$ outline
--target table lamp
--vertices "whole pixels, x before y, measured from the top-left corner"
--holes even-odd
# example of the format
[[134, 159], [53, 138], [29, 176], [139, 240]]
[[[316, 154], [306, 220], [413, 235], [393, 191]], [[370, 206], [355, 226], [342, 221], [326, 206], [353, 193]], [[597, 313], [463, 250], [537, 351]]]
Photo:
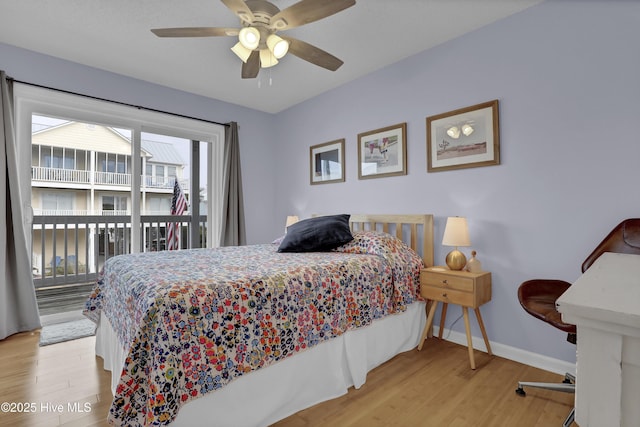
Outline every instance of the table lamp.
[[466, 257], [457, 247], [471, 246], [466, 218], [462, 217], [448, 217], [445, 228], [442, 244], [446, 246], [453, 246], [456, 248], [446, 255], [446, 265], [452, 270], [462, 270], [466, 264]]

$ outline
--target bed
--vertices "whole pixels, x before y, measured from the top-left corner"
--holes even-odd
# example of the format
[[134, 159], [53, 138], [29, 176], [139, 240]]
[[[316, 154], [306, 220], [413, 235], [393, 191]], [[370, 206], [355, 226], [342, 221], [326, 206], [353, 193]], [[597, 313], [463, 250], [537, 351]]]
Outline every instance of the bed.
[[352, 386], [357, 388], [364, 384], [367, 372], [398, 354], [415, 348], [425, 321], [424, 301], [419, 297], [419, 268], [433, 265], [433, 219], [431, 215], [349, 215], [347, 224], [353, 239], [333, 249], [316, 252], [279, 252], [285, 242], [251, 246], [135, 254], [108, 259], [94, 290], [86, 304], [85, 315], [97, 323], [96, 354], [104, 359], [104, 368], [112, 372], [113, 401], [108, 418], [114, 425], [229, 426], [261, 426], [270, 424], [317, 403], [343, 395]]

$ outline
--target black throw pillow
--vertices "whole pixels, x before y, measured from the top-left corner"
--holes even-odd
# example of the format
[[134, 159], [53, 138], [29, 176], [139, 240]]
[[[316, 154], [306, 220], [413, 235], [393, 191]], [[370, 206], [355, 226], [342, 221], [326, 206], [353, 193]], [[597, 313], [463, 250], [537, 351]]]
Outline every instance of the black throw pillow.
[[278, 252], [313, 252], [328, 251], [349, 242], [353, 239], [349, 225], [350, 214], [343, 214], [341, 215], [323, 216], [302, 220], [289, 226], [283, 240], [278, 249]]

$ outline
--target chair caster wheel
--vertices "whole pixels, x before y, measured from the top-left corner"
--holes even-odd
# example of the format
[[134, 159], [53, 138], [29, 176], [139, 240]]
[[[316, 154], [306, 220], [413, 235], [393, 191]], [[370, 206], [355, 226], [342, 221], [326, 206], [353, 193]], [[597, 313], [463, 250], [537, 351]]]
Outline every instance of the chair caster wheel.
[[517, 395], [522, 396], [526, 396], [526, 393], [522, 387], [520, 387], [515, 390], [515, 391]]

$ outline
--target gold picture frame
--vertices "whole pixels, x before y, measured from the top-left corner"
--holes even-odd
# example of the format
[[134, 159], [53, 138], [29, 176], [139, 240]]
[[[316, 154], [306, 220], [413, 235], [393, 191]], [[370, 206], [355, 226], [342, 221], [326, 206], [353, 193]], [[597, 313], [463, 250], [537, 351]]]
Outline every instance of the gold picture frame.
[[500, 164], [499, 109], [499, 100], [494, 100], [432, 116], [426, 118], [427, 150], [427, 172], [433, 172], [496, 165]]
[[345, 182], [345, 138], [336, 140], [316, 145], [310, 147], [310, 185], [341, 182]]
[[403, 175], [407, 175], [407, 151], [406, 122], [358, 134], [358, 175], [359, 179], [364, 179]]

